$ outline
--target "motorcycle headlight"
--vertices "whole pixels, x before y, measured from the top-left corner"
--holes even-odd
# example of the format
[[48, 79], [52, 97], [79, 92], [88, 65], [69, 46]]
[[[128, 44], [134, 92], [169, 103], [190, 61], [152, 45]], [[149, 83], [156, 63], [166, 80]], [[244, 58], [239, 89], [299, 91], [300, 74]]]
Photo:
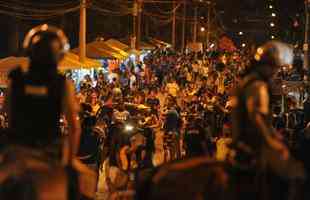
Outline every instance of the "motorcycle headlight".
[[132, 132], [134, 130], [134, 126], [130, 125], [131, 124], [126, 124], [124, 128], [125, 132]]

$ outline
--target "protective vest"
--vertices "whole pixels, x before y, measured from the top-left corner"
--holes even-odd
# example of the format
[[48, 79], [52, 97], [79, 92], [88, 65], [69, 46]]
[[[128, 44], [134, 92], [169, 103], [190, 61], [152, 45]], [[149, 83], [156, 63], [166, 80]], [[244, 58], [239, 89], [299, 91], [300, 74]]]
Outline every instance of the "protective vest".
[[10, 132], [10, 137], [14, 143], [32, 146], [46, 146], [57, 142], [60, 138], [60, 117], [62, 109], [65, 84], [65, 77], [56, 73], [50, 76], [43, 76], [32, 72], [24, 73], [19, 67], [17, 69], [11, 72], [9, 76], [12, 82], [10, 97], [10, 120], [9, 124]]

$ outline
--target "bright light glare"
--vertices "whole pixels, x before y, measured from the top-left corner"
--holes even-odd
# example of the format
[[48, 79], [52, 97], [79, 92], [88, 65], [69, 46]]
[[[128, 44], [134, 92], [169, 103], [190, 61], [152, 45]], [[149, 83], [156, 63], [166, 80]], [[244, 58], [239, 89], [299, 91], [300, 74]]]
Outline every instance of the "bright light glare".
[[272, 17], [276, 17], [276, 13], [272, 13], [271, 15]]
[[275, 35], [274, 37], [272, 34], [271, 39], [275, 39]]
[[274, 27], [275, 25], [272, 21], [270, 24], [271, 27]]
[[263, 48], [259, 47], [257, 50], [257, 53], [261, 55], [262, 53], [263, 55], [263, 50], [264, 52]]
[[49, 25], [45, 24], [41, 26], [41, 30], [43, 31], [47, 31], [48, 30], [48, 26]]
[[240, 30], [239, 35], [243, 35], [243, 32], [241, 31]]
[[269, 8], [272, 9], [273, 9], [273, 5], [269, 5]]
[[242, 43], [242, 47], [245, 47], [247, 45], [244, 43]]
[[126, 126], [125, 124], [125, 131], [128, 132], [129, 132], [133, 131], [134, 127], [131, 125], [127, 124]]
[[134, 54], [131, 54], [130, 57], [133, 61], [136, 57]]
[[70, 45], [69, 44], [65, 44], [64, 47], [65, 52], [66, 51], [70, 50]]
[[202, 33], [203, 32], [205, 31], [205, 27], [201, 27], [200, 29]]

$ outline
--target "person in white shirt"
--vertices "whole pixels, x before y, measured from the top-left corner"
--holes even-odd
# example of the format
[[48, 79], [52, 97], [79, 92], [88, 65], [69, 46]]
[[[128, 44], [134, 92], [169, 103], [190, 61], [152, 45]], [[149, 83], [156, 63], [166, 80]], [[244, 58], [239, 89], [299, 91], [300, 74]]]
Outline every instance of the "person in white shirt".
[[134, 86], [136, 82], [136, 76], [132, 73], [130, 77], [130, 81], [129, 79], [130, 83], [130, 88], [132, 89]]
[[176, 97], [178, 94], [180, 90], [179, 86], [178, 85], [174, 79], [171, 83], [168, 83], [166, 87], [167, 91], [171, 96]]

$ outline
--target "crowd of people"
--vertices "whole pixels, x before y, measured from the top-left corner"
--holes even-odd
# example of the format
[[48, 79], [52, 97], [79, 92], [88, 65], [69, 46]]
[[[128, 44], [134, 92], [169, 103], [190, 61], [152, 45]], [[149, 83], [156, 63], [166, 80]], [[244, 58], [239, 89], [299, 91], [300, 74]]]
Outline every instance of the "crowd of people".
[[[149, 54], [142, 62], [130, 63], [124, 69], [120, 68], [105, 74], [99, 71], [94, 77], [87, 75], [79, 82], [75, 82], [76, 88], [76, 99], [81, 104], [80, 119], [82, 127], [81, 145], [79, 155], [84, 162], [100, 168], [103, 174], [102, 167], [107, 167], [107, 162], [122, 174], [124, 169], [129, 173], [134, 172], [138, 169], [145, 169], [155, 167], [170, 161], [197, 156], [207, 155], [224, 161], [229, 152], [227, 146], [231, 141], [231, 125], [230, 112], [234, 102], [232, 96], [234, 88], [245, 69], [248, 61], [239, 52], [229, 53], [223, 53], [213, 52], [209, 54], [195, 53], [186, 54], [176, 53], [171, 50], [162, 50], [158, 49]], [[99, 186], [106, 189], [100, 193], [108, 194], [108, 187]], [[116, 162], [120, 155], [122, 162]], [[104, 173], [104, 176], [110, 176]]]
[[[270, 81], [274, 75], [283, 79], [293, 74], [286, 69], [293, 69], [290, 49], [283, 43], [271, 42], [258, 49], [254, 56], [250, 53], [217, 51], [201, 53], [181, 53], [166, 49], [157, 49], [153, 51], [141, 61], [131, 61], [105, 74], [99, 70], [92, 76], [87, 74], [82, 81], [73, 81], [69, 72], [66, 77], [57, 73], [57, 66], [67, 45], [67, 39], [62, 31], [51, 27], [40, 27], [31, 31], [29, 37], [37, 36], [37, 40], [26, 39], [25, 48], [31, 61], [29, 70], [18, 68], [9, 74], [10, 82], [3, 117], [1, 117], [0, 150], [0, 199], [43, 199], [47, 196], [60, 195], [55, 199], [88, 199], [92, 198], [108, 200], [113, 199], [192, 199], [245, 199], [257, 193], [256, 199], [298, 199], [295, 190], [300, 182], [308, 184], [305, 173], [310, 170], [308, 157], [310, 124], [307, 110], [310, 106], [309, 96], [304, 100], [303, 110], [297, 106], [296, 98], [290, 98], [286, 104], [276, 101], [277, 96], [272, 97]], [[294, 182], [293, 190], [284, 189], [287, 182]]]
[[[193, 53], [186, 54], [176, 53], [170, 50], [156, 50], [145, 58], [143, 62], [139, 62], [134, 65], [130, 64], [123, 69], [118, 69], [106, 75], [100, 72], [92, 78], [87, 74], [82, 82], [76, 83], [78, 89], [76, 96], [81, 105], [83, 116], [81, 121], [83, 126], [81, 152], [82, 157], [90, 156], [93, 162], [106, 168], [110, 165], [116, 169], [120, 169], [112, 172], [123, 174], [124, 171], [130, 174], [155, 167], [170, 161], [201, 156], [206, 156], [223, 161], [227, 160], [231, 152], [229, 147], [232, 142], [232, 128], [231, 111], [235, 103], [234, 92], [237, 85], [247, 72], [250, 62], [250, 58], [240, 52], [229, 53], [225, 52]], [[303, 112], [296, 107], [296, 99], [290, 99], [288, 114], [283, 113], [279, 104], [274, 105], [273, 124], [286, 140], [291, 143], [296, 137], [305, 127], [307, 123], [303, 118]], [[99, 193], [109, 195], [109, 184], [117, 184], [118, 180], [110, 181], [103, 186], [99, 186]], [[108, 176], [117, 176], [114, 174], [107, 174], [101, 171], [103, 177]], [[104, 146], [104, 153], [98, 150], [100, 145]], [[107, 143], [98, 143], [98, 136]], [[294, 138], [289, 133], [289, 129], [294, 131]], [[106, 132], [99, 128], [100, 126], [106, 128]], [[283, 76], [283, 72], [279, 72], [278, 76]], [[122, 162], [116, 162], [119, 158]], [[91, 146], [89, 141], [93, 142]]]

